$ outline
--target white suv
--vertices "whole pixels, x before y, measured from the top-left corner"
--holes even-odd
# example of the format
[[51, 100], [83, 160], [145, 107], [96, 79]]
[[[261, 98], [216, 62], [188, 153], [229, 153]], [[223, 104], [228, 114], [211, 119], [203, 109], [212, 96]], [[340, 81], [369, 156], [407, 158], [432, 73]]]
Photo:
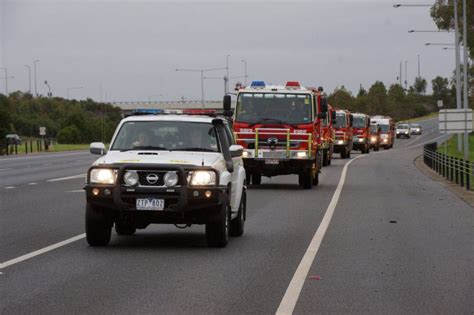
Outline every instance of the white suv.
[[246, 199], [245, 172], [242, 159], [243, 148], [235, 143], [231, 130], [226, 119], [207, 116], [169, 115], [148, 115], [144, 116], [133, 116], [123, 119], [118, 126], [112, 139], [108, 153], [103, 143], [92, 143], [90, 147], [91, 153], [102, 155], [88, 171], [85, 188], [87, 197], [86, 216], [86, 239], [91, 246], [105, 246], [110, 242], [112, 225], [116, 231], [119, 235], [130, 235], [152, 223], [163, 223], [174, 224], [180, 227], [195, 224], [206, 224], [206, 240], [209, 246], [226, 247], [229, 236], [239, 236], [243, 234], [246, 215]]

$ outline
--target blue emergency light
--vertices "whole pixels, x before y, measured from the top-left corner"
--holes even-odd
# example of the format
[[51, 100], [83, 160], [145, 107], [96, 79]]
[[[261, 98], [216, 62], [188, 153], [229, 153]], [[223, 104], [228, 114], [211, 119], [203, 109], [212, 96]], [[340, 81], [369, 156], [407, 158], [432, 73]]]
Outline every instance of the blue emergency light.
[[254, 88], [264, 88], [266, 86], [264, 81], [252, 81], [251, 84], [251, 86], [249, 87]]

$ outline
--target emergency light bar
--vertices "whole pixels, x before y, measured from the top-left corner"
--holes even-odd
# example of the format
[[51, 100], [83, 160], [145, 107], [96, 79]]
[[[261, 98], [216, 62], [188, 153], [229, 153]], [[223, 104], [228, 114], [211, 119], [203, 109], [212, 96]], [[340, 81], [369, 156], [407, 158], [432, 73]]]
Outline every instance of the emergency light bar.
[[297, 81], [289, 81], [286, 83], [286, 87], [289, 88], [296, 88], [296, 89], [301, 87], [299, 82]]
[[251, 84], [251, 86], [249, 87], [254, 88], [264, 88], [266, 86], [264, 81], [252, 81]]

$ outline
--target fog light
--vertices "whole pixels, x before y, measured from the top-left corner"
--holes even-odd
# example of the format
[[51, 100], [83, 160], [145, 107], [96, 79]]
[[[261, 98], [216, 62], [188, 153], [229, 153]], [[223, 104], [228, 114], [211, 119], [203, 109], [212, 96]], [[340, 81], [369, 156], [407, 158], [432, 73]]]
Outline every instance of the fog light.
[[304, 151], [302, 152], [297, 152], [296, 155], [297, 158], [305, 158], [307, 157], [307, 153]]
[[92, 194], [96, 196], [99, 195], [99, 189], [97, 188], [93, 188], [92, 190]]
[[111, 193], [112, 192], [108, 189], [105, 189], [104, 192], [105, 195], [110, 195]]
[[247, 151], [243, 151], [242, 156], [244, 158], [248, 158], [250, 155], [251, 154]]
[[210, 198], [212, 194], [211, 191], [206, 191], [205, 194], [206, 197], [209, 198]]

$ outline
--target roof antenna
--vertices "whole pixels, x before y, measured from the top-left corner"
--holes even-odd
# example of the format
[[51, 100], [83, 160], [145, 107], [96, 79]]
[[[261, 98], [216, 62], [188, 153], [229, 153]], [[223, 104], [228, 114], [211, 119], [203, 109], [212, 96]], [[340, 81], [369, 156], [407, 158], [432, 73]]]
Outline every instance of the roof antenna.
[[204, 166], [204, 158], [202, 158], [202, 166]]

